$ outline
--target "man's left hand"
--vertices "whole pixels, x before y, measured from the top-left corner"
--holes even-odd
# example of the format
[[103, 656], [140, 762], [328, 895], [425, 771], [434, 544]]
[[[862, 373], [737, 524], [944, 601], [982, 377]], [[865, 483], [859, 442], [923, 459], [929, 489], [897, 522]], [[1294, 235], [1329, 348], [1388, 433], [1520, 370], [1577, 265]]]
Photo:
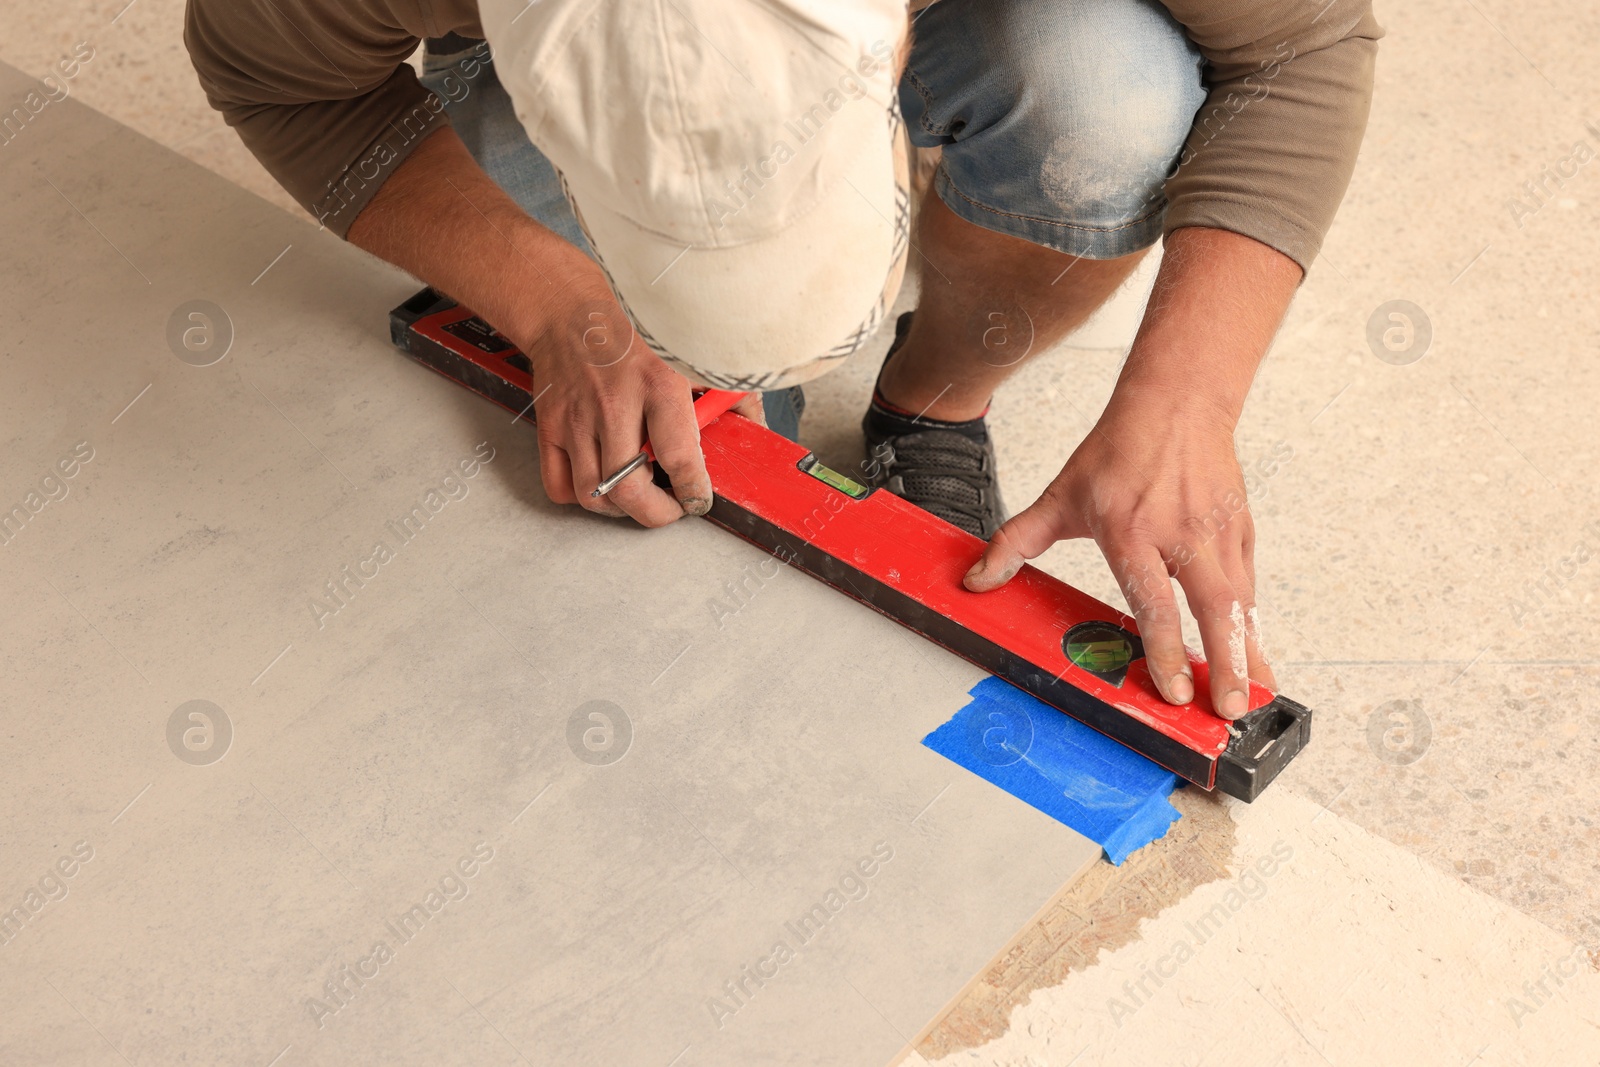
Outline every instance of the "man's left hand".
[[1039, 499], [1002, 526], [966, 579], [967, 588], [980, 592], [998, 587], [1058, 540], [1092, 537], [1103, 552], [1138, 622], [1145, 655], [1157, 687], [1170, 703], [1186, 703], [1194, 698], [1194, 681], [1183, 639], [1179, 609], [1168, 576], [1176, 577], [1198, 622], [1210, 670], [1212, 706], [1225, 718], [1234, 719], [1248, 711], [1248, 677], [1272, 688], [1275, 681], [1260, 644], [1254, 589], [1254, 532], [1241, 471], [1234, 454], [1231, 427], [1218, 425], [1213, 413], [1178, 414], [1181, 398], [1117, 397]]

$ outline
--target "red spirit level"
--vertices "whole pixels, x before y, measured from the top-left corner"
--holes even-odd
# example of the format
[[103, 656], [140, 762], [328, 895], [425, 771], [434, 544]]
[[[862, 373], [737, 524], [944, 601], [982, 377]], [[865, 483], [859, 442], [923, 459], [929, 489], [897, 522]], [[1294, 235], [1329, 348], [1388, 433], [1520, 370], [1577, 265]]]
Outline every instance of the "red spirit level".
[[[963, 588], [962, 577], [984, 548], [981, 540], [889, 493], [870, 489], [822, 465], [803, 447], [730, 411], [703, 428], [701, 444], [716, 496], [709, 519], [1208, 790], [1215, 789], [1252, 801], [1309, 741], [1311, 711], [1252, 682], [1249, 713], [1231, 725], [1210, 710], [1207, 663], [1191, 652], [1197, 698], [1185, 706], [1168, 705], [1153, 686], [1134, 620], [1029, 565], [998, 590], [977, 595]], [[471, 312], [430, 289], [420, 293], [391, 313], [391, 338], [410, 357], [510, 410], [532, 416], [532, 367], [524, 354]]]

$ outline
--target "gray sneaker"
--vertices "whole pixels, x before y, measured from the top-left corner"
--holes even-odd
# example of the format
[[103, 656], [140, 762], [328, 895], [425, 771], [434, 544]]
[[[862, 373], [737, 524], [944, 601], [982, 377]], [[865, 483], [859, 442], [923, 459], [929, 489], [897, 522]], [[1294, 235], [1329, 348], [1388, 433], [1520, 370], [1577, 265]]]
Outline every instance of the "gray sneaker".
[[[881, 487], [977, 537], [988, 540], [1008, 517], [997, 482], [995, 453], [985, 428], [983, 439], [902, 416], [873, 405], [862, 418], [868, 456], [864, 468], [870, 484]], [[909, 328], [912, 313], [906, 312], [897, 322], [895, 339], [884, 362], [901, 346]]]

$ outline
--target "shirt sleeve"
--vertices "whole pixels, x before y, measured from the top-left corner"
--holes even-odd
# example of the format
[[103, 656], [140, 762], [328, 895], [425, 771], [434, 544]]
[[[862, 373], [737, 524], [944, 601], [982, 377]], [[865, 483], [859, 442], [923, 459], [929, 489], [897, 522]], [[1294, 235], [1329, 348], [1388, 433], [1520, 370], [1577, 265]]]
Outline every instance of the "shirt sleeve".
[[1383, 34], [1366, 0], [1275, 0], [1163, 0], [1204, 55], [1207, 96], [1166, 189], [1169, 204], [1166, 231], [1193, 225], [1219, 228], [1249, 236], [1285, 254], [1307, 270], [1318, 252], [1350, 180], [1370, 109], [1377, 41]]
[[183, 37], [208, 100], [274, 178], [321, 223], [342, 237], [385, 180], [433, 130], [447, 123], [442, 102], [420, 84], [407, 61], [424, 35], [435, 35], [436, 27], [424, 25], [419, 8], [402, 18], [382, 0], [188, 0]]

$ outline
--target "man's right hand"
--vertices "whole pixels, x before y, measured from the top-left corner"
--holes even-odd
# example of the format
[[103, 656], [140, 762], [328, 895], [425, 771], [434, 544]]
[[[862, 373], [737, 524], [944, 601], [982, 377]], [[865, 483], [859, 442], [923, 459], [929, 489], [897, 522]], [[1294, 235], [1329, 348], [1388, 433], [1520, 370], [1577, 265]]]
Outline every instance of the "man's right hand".
[[[577, 503], [593, 511], [619, 517], [626, 514], [645, 526], [663, 526], [685, 515], [703, 515], [711, 506], [712, 491], [699, 442], [689, 382], [653, 353], [635, 333], [596, 265], [578, 250], [565, 245], [570, 255], [558, 255], [555, 270], [567, 280], [543, 306], [543, 332], [531, 340], [515, 337], [532, 362], [542, 481], [547, 495], [554, 503]], [[603, 498], [590, 495], [599, 482], [635, 458], [647, 438], [673, 486], [671, 494], [654, 485], [647, 465], [630, 474]]]
[[[649, 527], [708, 511], [712, 496], [693, 412], [689, 382], [658, 357], [637, 337], [595, 262], [530, 217], [481, 170], [453, 130], [445, 127], [428, 136], [386, 181], [349, 230], [350, 241], [457, 299], [516, 342], [532, 362], [542, 481], [549, 499], [613, 516], [627, 515]], [[670, 493], [654, 485], [647, 466], [631, 474], [603, 498], [590, 496], [600, 481], [638, 455], [647, 437], [674, 487]], [[760, 419], [759, 393], [735, 409]]]

